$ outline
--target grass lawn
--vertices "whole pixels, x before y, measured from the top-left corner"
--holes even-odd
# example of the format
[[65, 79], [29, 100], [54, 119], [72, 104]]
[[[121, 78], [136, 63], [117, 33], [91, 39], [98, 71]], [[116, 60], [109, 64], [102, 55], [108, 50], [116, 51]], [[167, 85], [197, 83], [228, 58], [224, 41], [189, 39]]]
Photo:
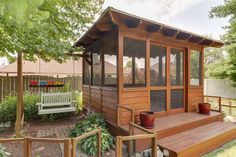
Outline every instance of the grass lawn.
[[236, 155], [236, 139], [232, 141], [213, 151], [203, 157], [235, 157]]

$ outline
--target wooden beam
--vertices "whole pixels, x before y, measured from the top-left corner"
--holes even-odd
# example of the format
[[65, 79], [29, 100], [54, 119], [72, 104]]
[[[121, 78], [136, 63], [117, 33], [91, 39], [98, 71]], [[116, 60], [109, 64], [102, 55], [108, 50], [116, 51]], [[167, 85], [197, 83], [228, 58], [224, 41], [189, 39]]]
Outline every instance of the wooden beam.
[[104, 32], [112, 30], [113, 26], [112, 28], [112, 23], [98, 23], [97, 22], [96, 27], [99, 31]]
[[16, 133], [16, 137], [20, 137], [21, 129], [21, 123], [23, 112], [23, 82], [22, 67], [23, 63], [22, 65], [22, 53], [20, 52], [18, 53], [17, 62], [17, 105], [16, 109], [17, 107], [16, 116], [16, 124], [15, 129]]
[[125, 25], [129, 28], [137, 28], [142, 22], [142, 20], [138, 19], [125, 19], [124, 21]]
[[157, 32], [161, 29], [161, 25], [148, 25], [146, 29], [147, 32], [149, 33], [153, 33]]

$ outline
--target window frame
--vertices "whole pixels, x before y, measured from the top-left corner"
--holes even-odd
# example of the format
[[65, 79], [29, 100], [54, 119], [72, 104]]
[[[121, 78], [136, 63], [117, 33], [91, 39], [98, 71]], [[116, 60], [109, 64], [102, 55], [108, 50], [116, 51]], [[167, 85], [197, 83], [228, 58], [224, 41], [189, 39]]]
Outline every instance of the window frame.
[[[133, 60], [134, 60], [134, 61], [132, 61], [132, 84], [127, 84], [123, 81], [123, 88], [127, 89], [130, 88], [138, 88], [147, 87], [147, 62], [148, 64], [147, 59], [147, 52], [148, 54], [147, 49], [148, 43], [146, 39], [144, 38], [140, 38], [132, 36], [126, 35], [122, 37], [124, 38], [123, 39], [122, 42], [123, 40], [122, 46], [123, 44], [122, 53], [123, 51], [122, 56], [122, 77], [124, 78], [124, 53], [125, 45], [124, 47], [125, 43], [124, 45], [125, 41], [125, 37], [126, 38], [133, 40], [137, 40], [141, 41], [145, 43], [145, 53], [144, 57], [145, 55], [144, 62], [144, 83], [138, 83], [140, 84], [135, 83], [135, 63], [135, 58], [131, 60]], [[122, 79], [122, 81], [123, 80], [125, 79]]]
[[[190, 88], [202, 88], [203, 86], [203, 81], [204, 75], [203, 77], [204, 69], [204, 65], [203, 60], [204, 58], [203, 51], [198, 49], [189, 49], [189, 54], [188, 52], [189, 56], [189, 79], [188, 81]], [[192, 85], [191, 82], [191, 53], [193, 53], [194, 52], [199, 52], [200, 56], [199, 54], [199, 69], [200, 67], [199, 71], [200, 75], [199, 73], [199, 85]]]

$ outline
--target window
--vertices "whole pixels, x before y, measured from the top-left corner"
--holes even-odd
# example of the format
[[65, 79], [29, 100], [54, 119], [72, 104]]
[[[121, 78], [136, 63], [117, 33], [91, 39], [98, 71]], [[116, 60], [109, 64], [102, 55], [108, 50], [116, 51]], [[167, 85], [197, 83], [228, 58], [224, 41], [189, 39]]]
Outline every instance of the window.
[[152, 112], [157, 112], [166, 111], [166, 91], [164, 90], [159, 90], [157, 91], [151, 91], [150, 97], [151, 109]]
[[176, 49], [171, 49], [170, 63], [172, 64], [170, 64], [171, 84], [173, 86], [182, 86], [184, 82], [184, 52], [182, 50]]
[[166, 84], [166, 48], [164, 47], [159, 46], [155, 45], [151, 45], [150, 52], [150, 84], [153, 86], [165, 86]]
[[92, 56], [92, 85], [98, 85], [99, 87], [101, 80], [101, 65], [100, 50], [100, 46], [99, 41], [97, 41], [93, 44], [92, 44], [91, 48]]
[[84, 59], [83, 64], [83, 84], [85, 85], [89, 85], [90, 83], [90, 77], [91, 71], [90, 66]]
[[201, 53], [198, 51], [191, 50], [190, 53], [191, 57], [190, 58], [190, 85], [193, 85], [198, 86], [202, 84], [201, 79], [202, 81], [202, 62], [201, 57], [202, 59]]
[[182, 100], [184, 100], [183, 96], [184, 98], [183, 93], [184, 93], [182, 89], [177, 89], [179, 90], [171, 90], [171, 106], [170, 104], [171, 109], [183, 108], [184, 101]]
[[104, 71], [103, 78], [104, 76], [103, 82], [104, 80], [103, 85], [106, 86], [110, 86], [115, 87], [117, 84], [117, 47], [117, 40], [118, 38], [117, 31], [114, 31], [110, 32], [105, 32], [104, 34], [102, 44], [103, 42], [103, 65]]
[[146, 55], [146, 43], [145, 41], [127, 38], [124, 38], [124, 43], [123, 62], [123, 74], [124, 86], [127, 87], [135, 87], [146, 86], [146, 67], [145, 63]]

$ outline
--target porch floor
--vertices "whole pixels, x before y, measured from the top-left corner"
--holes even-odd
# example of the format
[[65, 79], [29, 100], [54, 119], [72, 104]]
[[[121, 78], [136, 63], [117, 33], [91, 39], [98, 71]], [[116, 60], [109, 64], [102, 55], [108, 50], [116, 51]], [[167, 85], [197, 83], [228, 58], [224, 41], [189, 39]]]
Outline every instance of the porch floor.
[[[170, 156], [177, 157], [184, 157], [188, 156], [197, 157], [205, 154], [236, 138], [236, 124], [231, 122], [223, 122], [224, 115], [221, 113], [212, 111], [209, 115], [203, 115], [196, 112], [182, 113], [177, 114], [164, 117], [160, 117], [155, 119], [155, 126], [151, 131], [157, 132], [158, 144], [161, 148], [166, 149], [170, 152]], [[136, 153], [144, 150], [150, 148], [150, 140], [136, 140]], [[145, 133], [138, 129], [134, 129], [134, 134], [142, 134]], [[123, 125], [122, 128], [128, 132], [128, 125]]]
[[[221, 113], [212, 111], [209, 115], [206, 115], [200, 114], [196, 112], [186, 112], [173, 115], [156, 118], [154, 123], [155, 125], [153, 129], [150, 129], [151, 131], [155, 131], [158, 135], [158, 139], [159, 139], [181, 132], [194, 128], [213, 122], [218, 121], [223, 121], [223, 114]], [[134, 130], [135, 134], [138, 134], [143, 133], [140, 130], [136, 129]], [[128, 131], [129, 127], [128, 125], [123, 125], [122, 128]]]

